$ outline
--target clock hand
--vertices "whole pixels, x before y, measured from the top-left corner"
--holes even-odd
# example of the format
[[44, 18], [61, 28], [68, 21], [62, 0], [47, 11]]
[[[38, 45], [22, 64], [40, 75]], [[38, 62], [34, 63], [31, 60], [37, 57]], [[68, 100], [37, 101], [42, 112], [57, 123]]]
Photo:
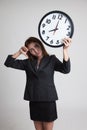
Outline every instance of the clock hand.
[[59, 22], [60, 21], [58, 21], [54, 30], [53, 36], [55, 34], [56, 30], [59, 30], [57, 29]]
[[58, 30], [58, 28], [54, 29], [48, 31], [50, 32]]
[[56, 27], [54, 28], [58, 28], [57, 27], [59, 23], [59, 22], [58, 20]]
[[49, 32], [54, 31], [54, 32], [59, 29], [57, 27], [59, 23], [59, 21], [58, 21], [55, 28], [51, 30], [49, 30]]

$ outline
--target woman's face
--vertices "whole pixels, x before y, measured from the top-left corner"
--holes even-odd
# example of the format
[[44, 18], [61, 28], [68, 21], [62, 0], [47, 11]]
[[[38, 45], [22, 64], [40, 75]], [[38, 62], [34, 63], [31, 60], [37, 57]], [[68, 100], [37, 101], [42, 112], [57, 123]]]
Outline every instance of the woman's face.
[[41, 46], [37, 43], [33, 42], [29, 44], [28, 47], [29, 52], [34, 56], [36, 56], [38, 58], [42, 57], [42, 51]]

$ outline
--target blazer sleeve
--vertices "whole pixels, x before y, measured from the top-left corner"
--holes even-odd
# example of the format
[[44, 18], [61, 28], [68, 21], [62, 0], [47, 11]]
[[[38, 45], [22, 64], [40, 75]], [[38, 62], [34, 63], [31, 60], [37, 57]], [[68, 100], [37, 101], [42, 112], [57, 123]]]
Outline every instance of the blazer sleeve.
[[8, 55], [8, 56], [4, 64], [6, 67], [9, 67], [17, 69], [24, 70], [26, 69], [26, 59], [24, 60], [19, 60], [12, 57], [12, 55]]
[[58, 71], [65, 74], [70, 72], [71, 68], [70, 59], [69, 57], [68, 61], [65, 61], [64, 58], [62, 63], [55, 55], [54, 57], [54, 70], [57, 71]]

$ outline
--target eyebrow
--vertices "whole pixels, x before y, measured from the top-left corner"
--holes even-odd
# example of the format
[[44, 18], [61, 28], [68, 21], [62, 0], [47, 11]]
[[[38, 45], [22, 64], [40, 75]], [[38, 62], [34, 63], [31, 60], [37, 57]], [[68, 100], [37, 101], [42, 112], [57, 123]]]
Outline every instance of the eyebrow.
[[[37, 47], [42, 47], [37, 43], [36, 44], [35, 42], [34, 47], [39, 46]], [[32, 49], [34, 48], [30, 48], [30, 50]]]

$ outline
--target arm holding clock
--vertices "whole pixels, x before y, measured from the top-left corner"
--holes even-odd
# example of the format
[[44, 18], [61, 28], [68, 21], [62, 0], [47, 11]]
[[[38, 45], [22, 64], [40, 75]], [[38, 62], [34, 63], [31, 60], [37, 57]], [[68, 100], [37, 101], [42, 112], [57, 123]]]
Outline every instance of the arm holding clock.
[[64, 46], [63, 47], [63, 62], [61, 62], [56, 56], [55, 58], [55, 62], [54, 60], [55, 65], [54, 69], [56, 70], [54, 71], [58, 71], [65, 74], [69, 73], [71, 69], [70, 60], [68, 53], [68, 49], [70, 45], [71, 41], [71, 38], [64, 38], [63, 41]]
[[64, 44], [63, 49], [63, 59], [66, 61], [68, 61], [69, 57], [68, 53], [68, 49], [71, 43], [71, 38], [64, 38], [63, 41]]

